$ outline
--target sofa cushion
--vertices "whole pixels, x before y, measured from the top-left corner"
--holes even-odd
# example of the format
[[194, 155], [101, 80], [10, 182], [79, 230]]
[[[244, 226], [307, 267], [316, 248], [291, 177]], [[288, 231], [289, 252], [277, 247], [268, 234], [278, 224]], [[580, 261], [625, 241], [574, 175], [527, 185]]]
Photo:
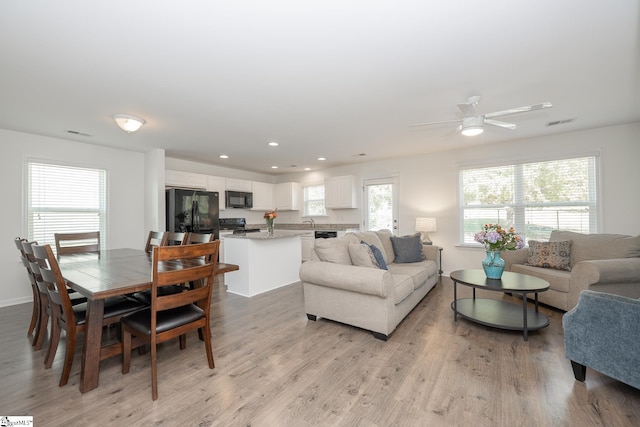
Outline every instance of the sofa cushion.
[[318, 258], [322, 261], [348, 265], [352, 265], [352, 263], [349, 252], [349, 240], [344, 238], [329, 238], [327, 239], [316, 239], [314, 248]]
[[344, 237], [348, 239], [354, 243], [359, 243], [363, 241], [370, 245], [373, 245], [380, 249], [382, 253], [386, 263], [389, 263], [389, 260], [383, 245], [376, 233], [372, 231], [366, 232], [352, 232], [346, 233]]
[[571, 247], [572, 243], [570, 240], [566, 241], [542, 242], [531, 240], [528, 241], [529, 247], [529, 252], [527, 264], [531, 266], [561, 270], [570, 270], [571, 252]]
[[414, 283], [411, 277], [401, 274], [392, 274], [394, 285], [394, 304], [398, 304], [412, 294], [414, 290]]
[[350, 257], [353, 265], [357, 266], [373, 268], [379, 268], [371, 249], [366, 243], [364, 244], [350, 242], [348, 247]]
[[424, 284], [427, 280], [429, 276], [429, 271], [426, 265], [408, 264], [403, 264], [393, 263], [388, 265], [389, 270], [394, 276], [397, 274], [409, 276], [411, 277], [413, 284], [413, 289], [417, 289]]
[[381, 269], [388, 270], [388, 268], [381, 251], [379, 248], [374, 245], [370, 245], [363, 241], [361, 241], [361, 244], [368, 245], [375, 259], [377, 266]]
[[561, 292], [568, 293], [570, 289], [571, 272], [567, 271], [536, 267], [519, 264], [513, 264], [511, 271], [514, 272], [530, 275], [547, 281], [550, 285], [550, 289]]
[[410, 263], [422, 261], [424, 259], [422, 251], [422, 245], [420, 233], [417, 233], [409, 236], [391, 236], [391, 240], [395, 257], [394, 263]]
[[393, 249], [391, 238], [393, 235], [391, 231], [386, 229], [384, 230], [374, 231], [380, 240], [386, 256], [385, 260], [387, 264], [394, 262], [395, 255]]
[[567, 231], [553, 230], [549, 240], [553, 241], [572, 240], [571, 257], [571, 268], [579, 262], [587, 260], [614, 259], [623, 258], [640, 257], [640, 236], [630, 236], [614, 234], [585, 234]]

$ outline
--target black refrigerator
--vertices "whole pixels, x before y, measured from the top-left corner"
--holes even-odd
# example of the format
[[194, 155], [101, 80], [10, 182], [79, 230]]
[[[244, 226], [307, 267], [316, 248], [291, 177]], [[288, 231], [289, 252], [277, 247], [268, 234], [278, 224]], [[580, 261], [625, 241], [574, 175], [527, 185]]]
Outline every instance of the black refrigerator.
[[195, 190], [177, 189], [170, 189], [166, 191], [166, 225], [168, 231], [179, 232], [212, 233], [215, 235], [215, 239], [219, 239], [219, 193]]

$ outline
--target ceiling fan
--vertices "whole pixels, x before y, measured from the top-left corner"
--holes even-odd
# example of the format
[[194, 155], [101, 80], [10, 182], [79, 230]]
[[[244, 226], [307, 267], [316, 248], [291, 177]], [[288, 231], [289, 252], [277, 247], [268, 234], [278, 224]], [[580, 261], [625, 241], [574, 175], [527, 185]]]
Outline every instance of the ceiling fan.
[[462, 119], [448, 121], [425, 123], [410, 125], [411, 129], [412, 128], [455, 123], [460, 123], [458, 129], [464, 136], [473, 136], [481, 134], [484, 130], [484, 124], [487, 124], [513, 130], [517, 127], [515, 123], [503, 122], [492, 118], [520, 113], [533, 111], [552, 107], [551, 103], [547, 102], [520, 107], [479, 115], [476, 108], [481, 99], [481, 96], [470, 96], [466, 103], [457, 104], [464, 116]]

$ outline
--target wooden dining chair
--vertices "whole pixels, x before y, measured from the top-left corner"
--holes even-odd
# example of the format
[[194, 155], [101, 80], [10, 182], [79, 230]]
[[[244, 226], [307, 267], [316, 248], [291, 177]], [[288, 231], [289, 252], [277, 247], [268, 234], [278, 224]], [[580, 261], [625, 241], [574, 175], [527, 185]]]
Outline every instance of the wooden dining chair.
[[186, 244], [204, 243], [208, 243], [214, 241], [215, 237], [214, 233], [197, 233], [189, 232], [187, 237]]
[[161, 245], [163, 240], [164, 232], [154, 231], [150, 231], [147, 240], [145, 247], [145, 252], [150, 254], [152, 251], [153, 247], [159, 246]]
[[[59, 386], [65, 385], [68, 381], [75, 351], [78, 334], [86, 332], [86, 304], [72, 305], [65, 281], [50, 245], [33, 245], [32, 248], [39, 270], [41, 282], [46, 286], [49, 298], [49, 305], [51, 309], [51, 329], [49, 346], [45, 359], [45, 367], [50, 368], [53, 363], [59, 342], [61, 330], [65, 330], [67, 339], [64, 363]], [[104, 310], [103, 326], [117, 323], [123, 315], [144, 307], [144, 305], [134, 299], [123, 296], [117, 296], [105, 299]]]
[[174, 232], [168, 231], [164, 233], [162, 241], [161, 246], [178, 246], [186, 244], [188, 233], [186, 232]]
[[[189, 232], [171, 232], [167, 231], [167, 232], [162, 233], [162, 238], [159, 246], [178, 246], [186, 244]], [[176, 285], [159, 288], [158, 292], [159, 292], [163, 295], [178, 293], [184, 290], [185, 285], [177, 284]], [[132, 295], [134, 298], [147, 305], [151, 304], [150, 290], [145, 290], [143, 291], [137, 292]], [[153, 245], [150, 249], [149, 253], [154, 249]]]
[[[152, 382], [152, 400], [158, 400], [157, 379], [157, 344], [180, 336], [180, 348], [183, 349], [186, 333], [192, 330], [199, 330], [202, 334], [210, 370], [215, 367], [211, 342], [210, 317], [211, 299], [219, 241], [174, 247], [159, 247], [153, 250], [151, 306], [122, 317], [122, 374], [129, 373], [133, 337], [139, 338], [150, 345]], [[159, 288], [192, 281], [201, 284], [197, 288], [187, 289], [178, 294], [161, 295], [157, 292]], [[174, 369], [180, 365], [175, 364]]]
[[57, 259], [60, 260], [60, 256], [87, 253], [100, 253], [100, 234], [99, 230], [94, 232], [61, 233], [54, 233]]
[[36, 281], [31, 270], [27, 256], [24, 251], [23, 244], [27, 239], [17, 237], [13, 240], [20, 253], [20, 258], [22, 263], [26, 270], [27, 274], [32, 290], [33, 299], [31, 320], [27, 332], [27, 336], [32, 336], [33, 334], [32, 344], [35, 345], [37, 334], [39, 328], [40, 312], [40, 299]]

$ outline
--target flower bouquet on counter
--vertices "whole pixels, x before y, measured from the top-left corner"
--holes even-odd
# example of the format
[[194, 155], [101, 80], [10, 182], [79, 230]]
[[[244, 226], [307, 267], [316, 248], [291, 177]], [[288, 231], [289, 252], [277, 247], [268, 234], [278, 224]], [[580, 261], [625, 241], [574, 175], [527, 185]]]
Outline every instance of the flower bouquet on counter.
[[264, 215], [264, 217], [266, 221], [268, 234], [271, 236], [274, 234], [274, 219], [278, 216], [275, 210], [270, 210], [272, 211], [266, 211]]

